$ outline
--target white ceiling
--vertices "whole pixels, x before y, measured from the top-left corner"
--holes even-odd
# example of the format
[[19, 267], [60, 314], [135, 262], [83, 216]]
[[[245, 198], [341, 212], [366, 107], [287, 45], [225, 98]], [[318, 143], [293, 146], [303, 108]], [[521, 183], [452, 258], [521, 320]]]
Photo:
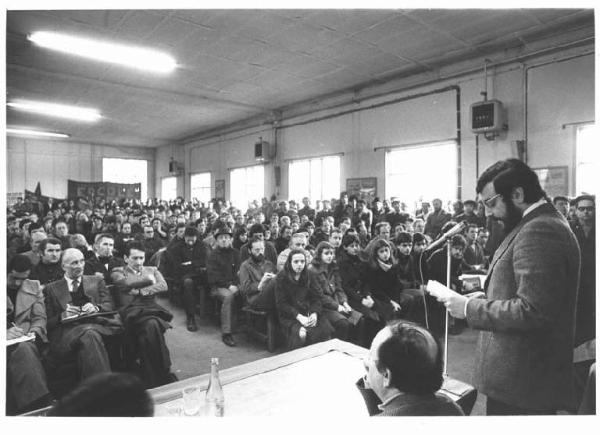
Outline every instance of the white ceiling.
[[[32, 115], [7, 108], [7, 126], [31, 126], [70, 134], [73, 141], [151, 147], [182, 142], [199, 134], [249, 119], [271, 118], [274, 113], [288, 110], [308, 100], [385, 82], [395, 78], [430, 72], [457, 62], [488, 56], [512, 49], [525, 53], [556, 44], [557, 35], [563, 44], [594, 36], [594, 13], [590, 9], [465, 10], [163, 10], [7, 11], [7, 100], [23, 98], [98, 108], [105, 118], [91, 125]], [[37, 30], [51, 30], [159, 49], [173, 55], [180, 67], [170, 75], [157, 75], [83, 59], [37, 47], [27, 40], [27, 34]]]

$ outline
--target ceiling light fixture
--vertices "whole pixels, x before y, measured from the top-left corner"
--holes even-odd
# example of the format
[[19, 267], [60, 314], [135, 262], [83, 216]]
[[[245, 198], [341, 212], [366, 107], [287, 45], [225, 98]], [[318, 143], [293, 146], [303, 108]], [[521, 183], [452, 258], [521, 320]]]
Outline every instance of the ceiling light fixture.
[[175, 61], [171, 56], [155, 50], [105, 42], [47, 31], [37, 31], [28, 36], [29, 40], [40, 46], [66, 53], [106, 62], [159, 73], [168, 73], [174, 70], [177, 65]]
[[7, 103], [7, 106], [20, 110], [44, 115], [81, 121], [90, 122], [98, 121], [101, 117], [101, 115], [98, 110], [89, 108], [84, 108], [73, 106], [52, 103], [24, 100], [19, 99]]
[[15, 135], [33, 136], [42, 137], [65, 138], [69, 138], [69, 135], [61, 133], [57, 133], [42, 131], [25, 129], [7, 128], [6, 131], [8, 134]]

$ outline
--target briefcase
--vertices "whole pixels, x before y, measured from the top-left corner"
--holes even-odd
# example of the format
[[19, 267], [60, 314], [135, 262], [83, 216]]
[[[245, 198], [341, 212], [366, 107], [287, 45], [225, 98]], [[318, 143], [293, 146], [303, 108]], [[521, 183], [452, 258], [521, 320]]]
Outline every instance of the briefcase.
[[477, 390], [471, 385], [450, 377], [446, 377], [442, 386], [438, 392], [446, 396], [458, 404], [466, 415], [470, 415], [477, 398]]

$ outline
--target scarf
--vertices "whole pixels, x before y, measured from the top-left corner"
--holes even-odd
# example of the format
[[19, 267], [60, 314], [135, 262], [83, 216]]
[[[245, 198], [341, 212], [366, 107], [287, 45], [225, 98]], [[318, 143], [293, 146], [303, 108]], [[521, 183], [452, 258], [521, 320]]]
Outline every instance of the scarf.
[[384, 272], [386, 272], [390, 270], [393, 264], [384, 262], [379, 259], [377, 259], [379, 265]]

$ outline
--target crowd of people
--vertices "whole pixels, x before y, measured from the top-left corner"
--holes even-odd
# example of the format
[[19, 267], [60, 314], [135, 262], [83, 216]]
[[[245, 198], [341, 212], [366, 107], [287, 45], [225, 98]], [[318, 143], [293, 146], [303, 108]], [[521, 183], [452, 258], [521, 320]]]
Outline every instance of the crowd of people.
[[[8, 347], [7, 380], [10, 412], [17, 413], [40, 407], [55, 399], [49, 380], [58, 365], [73, 364], [71, 375], [78, 381], [113, 370], [136, 373], [147, 389], [175, 381], [164, 335], [173, 316], [155, 298], [165, 291], [185, 313], [188, 332], [198, 333], [197, 316], [202, 304], [214, 304], [218, 310], [223, 344], [235, 347], [235, 320], [243, 306], [275, 317], [285, 349], [292, 349], [336, 337], [368, 348], [385, 325], [402, 318], [424, 327], [437, 339], [444, 333], [446, 307], [423, 289], [430, 278], [446, 284], [447, 266], [445, 246], [428, 250], [428, 246], [458, 223], [464, 222], [464, 231], [449, 238], [451, 288], [462, 295], [483, 289], [459, 278], [465, 274], [486, 275], [492, 256], [505, 237], [504, 223], [485, 215], [485, 205], [474, 200], [454, 201], [445, 206], [442, 200], [422, 201], [417, 210], [411, 210], [399, 199], [368, 201], [341, 192], [339, 199], [317, 201], [313, 209], [311, 199], [251, 201], [247, 210], [239, 210], [226, 201], [214, 200], [205, 204], [198, 201], [148, 199], [145, 203], [134, 199], [91, 203], [77, 199], [58, 203], [25, 198], [8, 209], [7, 222], [8, 306], [7, 337], [17, 340], [29, 335], [33, 338]], [[578, 300], [578, 346], [595, 338], [594, 288], [595, 284], [594, 196], [584, 195], [571, 201], [565, 197], [553, 197], [554, 207], [568, 219], [579, 243], [583, 260], [581, 286], [589, 289]], [[454, 319], [449, 332], [459, 332], [465, 321]]]

